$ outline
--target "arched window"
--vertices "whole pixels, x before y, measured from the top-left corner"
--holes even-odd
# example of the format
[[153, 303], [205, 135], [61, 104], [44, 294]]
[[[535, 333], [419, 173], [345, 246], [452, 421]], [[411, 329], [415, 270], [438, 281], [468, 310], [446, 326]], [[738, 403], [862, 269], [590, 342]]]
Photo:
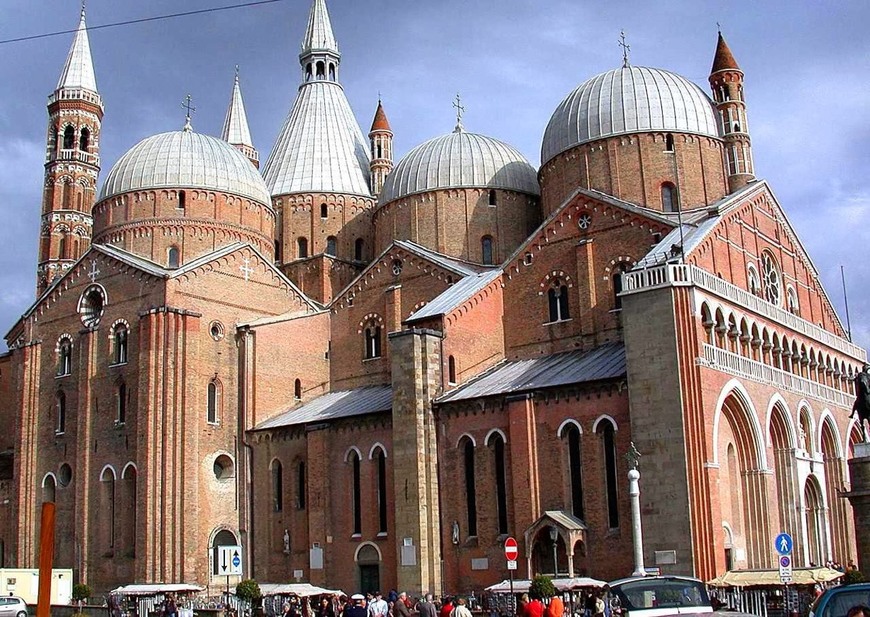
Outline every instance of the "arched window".
[[475, 484], [475, 477], [474, 444], [470, 439], [465, 439], [462, 447], [463, 451], [465, 490], [467, 516], [468, 532], [468, 536], [477, 536], [477, 510]]
[[661, 185], [662, 208], [664, 212], [677, 212], [679, 209], [678, 199], [675, 186], [672, 183], [666, 182]]
[[305, 81], [310, 81], [312, 77], [312, 66], [309, 62], [306, 66]]
[[497, 195], [495, 189], [490, 189], [488, 195], [488, 205], [491, 206], [496, 206], [497, 204]]
[[215, 379], [209, 382], [207, 390], [207, 422], [211, 424], [217, 424], [219, 415], [218, 414], [220, 402], [220, 385]]
[[448, 384], [456, 384], [456, 365], [454, 356], [450, 355], [448, 358]]
[[44, 479], [42, 486], [42, 502], [56, 502], [56, 489], [57, 485], [53, 475], [47, 474]]
[[60, 238], [58, 244], [58, 259], [67, 259], [67, 241], [68, 237], [65, 232], [60, 234]]
[[357, 535], [361, 534], [361, 480], [360, 471], [361, 463], [359, 454], [355, 451], [351, 455], [352, 477], [352, 494], [353, 516], [353, 534]]
[[361, 262], [364, 258], [364, 240], [361, 238], [357, 238], [355, 242], [355, 246], [354, 259]]
[[62, 180], [62, 204], [64, 209], [71, 209], [72, 205], [72, 197], [73, 191], [72, 182], [68, 180]]
[[274, 240], [274, 258], [276, 263], [281, 263], [282, 259], [282, 246], [280, 240]]
[[272, 490], [273, 511], [278, 512], [283, 511], [283, 467], [280, 461], [276, 459], [272, 461], [271, 468]]
[[117, 384], [116, 391], [116, 423], [123, 424], [126, 422], [127, 406], [127, 390], [125, 382], [122, 380]]
[[316, 63], [316, 78], [319, 79], [324, 79], [325, 75], [325, 65], [322, 61]]
[[493, 264], [493, 244], [492, 237], [488, 235], [481, 237], [482, 263], [490, 265]]
[[180, 253], [178, 248], [174, 246], [168, 248], [168, 253], [167, 262], [169, 268], [178, 268], [180, 263]]
[[674, 152], [674, 138], [672, 133], [667, 133], [665, 141], [665, 152]]
[[323, 220], [324, 219], [328, 218], [328, 207], [326, 203], [322, 203], [320, 206], [320, 216]]
[[178, 209], [182, 209], [186, 208], [186, 195], [185, 191], [181, 190], [178, 194]]
[[379, 159], [384, 157], [383, 156], [383, 149], [382, 145], [379, 140], [376, 146], [376, 154], [375, 158]]
[[300, 461], [297, 466], [296, 473], [297, 471], [297, 494], [296, 496], [298, 509], [303, 510], [306, 508], [306, 466], [304, 461]]
[[57, 375], [60, 376], [71, 374], [72, 343], [68, 338], [64, 338], [59, 342], [58, 353], [58, 360]]
[[308, 246], [307, 239], [303, 237], [299, 237], [297, 240], [297, 254], [298, 258], [304, 258], [308, 257]]
[[498, 534], [508, 534], [507, 500], [507, 490], [505, 460], [505, 445], [504, 440], [500, 434], [495, 434], [492, 439], [492, 444], [494, 461], [496, 485], [496, 497], [498, 529]]
[[80, 132], [79, 145], [79, 150], [83, 152], [87, 152], [89, 147], [89, 141], [90, 135], [89, 131], [87, 127], [83, 127]]
[[623, 275], [630, 268], [629, 264], [621, 263], [617, 268], [613, 275], [612, 282], [614, 297], [614, 308], [617, 310], [621, 310], [622, 306], [622, 299], [619, 294], [623, 291], [623, 283], [622, 279]]
[[566, 438], [566, 444], [568, 452], [568, 469], [570, 481], [570, 492], [572, 513], [579, 519], [584, 520], [584, 511], [582, 477], [582, 464], [580, 432], [576, 425], [571, 424], [567, 428], [564, 435]]
[[761, 287], [760, 278], [757, 270], [753, 264], [749, 264], [747, 268], [747, 282], [749, 291], [754, 295], [759, 295]]
[[788, 311], [798, 316], [800, 312], [799, 310], [798, 297], [796, 290], [793, 286], [789, 285], [786, 291], [786, 295], [787, 307]]
[[56, 396], [56, 434], [61, 434], [65, 433], [67, 409], [66, 398], [63, 391], [59, 391]]
[[366, 327], [364, 332], [365, 336], [365, 359], [370, 359], [379, 358], [381, 355], [381, 327], [373, 319]]
[[128, 362], [128, 330], [126, 324], [120, 323], [115, 326], [113, 334], [114, 348], [114, 355], [113, 360], [114, 364], [123, 364]]
[[109, 524], [103, 525], [101, 530], [102, 540], [109, 549], [113, 548], [115, 544], [116, 527], [115, 504], [115, 483], [116, 479], [114, 470], [110, 467], [106, 467], [103, 471], [100, 477], [101, 488], [100, 493], [100, 506], [99, 510], [105, 518], [103, 522]]
[[238, 546], [239, 542], [235, 535], [227, 529], [223, 529], [216, 534], [212, 543], [212, 574], [216, 576], [222, 574], [220, 560], [220, 547], [225, 546]]
[[618, 493], [617, 484], [617, 460], [615, 438], [615, 426], [609, 421], [601, 421], [597, 431], [601, 436], [605, 468], [606, 493], [608, 524], [611, 529], [619, 527]]
[[376, 458], [377, 468], [377, 481], [379, 525], [378, 530], [379, 533], [387, 533], [387, 521], [388, 507], [387, 484], [386, 456], [383, 450], [379, 448]]
[[552, 280], [548, 293], [549, 322], [556, 322], [570, 319], [568, 295], [568, 287], [562, 283], [560, 279], [556, 278]]
[[337, 242], [335, 236], [327, 236], [326, 250], [325, 251], [327, 255], [336, 256], [336, 246]]
[[301, 400], [302, 394], [302, 389], [301, 380], [297, 378], [294, 383], [294, 398], [297, 400]]
[[332, 62], [329, 65], [329, 80], [331, 81], [335, 81], [336, 79], [336, 75], [335, 66]]
[[75, 132], [73, 126], [68, 126], [64, 129], [63, 140], [63, 149], [69, 150], [74, 148], [75, 138]]

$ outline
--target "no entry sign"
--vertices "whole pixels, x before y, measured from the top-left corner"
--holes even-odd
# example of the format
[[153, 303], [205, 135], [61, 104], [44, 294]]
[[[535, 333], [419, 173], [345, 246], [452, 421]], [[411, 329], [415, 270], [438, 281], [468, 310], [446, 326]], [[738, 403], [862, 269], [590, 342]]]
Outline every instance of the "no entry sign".
[[505, 541], [504, 546], [504, 550], [505, 556], [508, 561], [515, 561], [518, 556], [518, 547], [516, 539], [512, 537], [508, 537]]

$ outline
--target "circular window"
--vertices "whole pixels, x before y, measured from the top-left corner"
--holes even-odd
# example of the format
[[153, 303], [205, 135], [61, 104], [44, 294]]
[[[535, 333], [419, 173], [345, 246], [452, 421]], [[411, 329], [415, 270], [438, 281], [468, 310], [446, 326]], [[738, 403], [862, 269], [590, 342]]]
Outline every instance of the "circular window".
[[69, 464], [63, 463], [59, 469], [58, 474], [58, 480], [59, 484], [63, 487], [67, 487], [71, 483], [72, 477], [72, 470]]
[[102, 287], [95, 285], [86, 289], [81, 298], [79, 304], [79, 311], [82, 322], [86, 327], [93, 328], [98, 326], [103, 313], [106, 299]]
[[762, 272], [765, 289], [765, 298], [768, 302], [779, 305], [781, 300], [781, 284], [779, 271], [773, 258], [769, 253], [764, 253], [762, 260]]
[[228, 480], [234, 477], [234, 465], [232, 460], [229, 456], [222, 454], [215, 459], [213, 467], [213, 471], [216, 479], [220, 481]]
[[218, 321], [212, 321], [210, 325], [210, 336], [216, 341], [223, 339], [224, 335], [224, 328], [222, 324]]
[[398, 276], [401, 274], [402, 270], [402, 261], [397, 259], [392, 262], [392, 272], [394, 276]]
[[590, 214], [585, 213], [580, 216], [578, 220], [578, 224], [579, 228], [585, 230], [589, 228], [592, 222], [592, 218]]

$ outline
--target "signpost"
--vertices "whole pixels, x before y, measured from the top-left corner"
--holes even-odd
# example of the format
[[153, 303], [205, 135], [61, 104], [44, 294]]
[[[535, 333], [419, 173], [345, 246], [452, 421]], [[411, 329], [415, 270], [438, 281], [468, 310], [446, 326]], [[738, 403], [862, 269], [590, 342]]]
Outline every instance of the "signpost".
[[793, 567], [791, 555], [794, 546], [792, 537], [786, 533], [779, 533], [774, 540], [774, 547], [779, 556], [779, 574], [781, 582], [786, 586], [792, 581], [793, 573]]
[[242, 551], [240, 546], [218, 546], [218, 573], [226, 576], [226, 585], [227, 603], [229, 600], [229, 577], [235, 575], [242, 576]]
[[509, 572], [510, 584], [510, 588], [511, 608], [512, 614], [516, 615], [516, 608], [513, 584], [513, 573], [517, 568], [518, 546], [516, 539], [510, 536], [505, 540], [504, 547], [504, 551], [507, 562], [507, 568]]

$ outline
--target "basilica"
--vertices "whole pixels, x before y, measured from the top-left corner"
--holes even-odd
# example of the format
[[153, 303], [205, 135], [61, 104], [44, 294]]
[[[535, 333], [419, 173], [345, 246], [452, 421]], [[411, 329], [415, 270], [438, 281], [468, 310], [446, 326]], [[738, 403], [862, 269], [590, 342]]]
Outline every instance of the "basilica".
[[546, 123], [539, 170], [506, 142], [456, 126], [396, 158], [387, 110], [378, 101], [367, 137], [341, 88], [341, 57], [325, 0], [313, 0], [299, 55], [298, 93], [264, 165], [251, 139], [237, 74], [220, 139], [186, 126], [133, 143], [101, 179], [100, 149], [103, 110], [83, 13], [55, 90], [50, 95], [35, 301], [5, 335], [9, 350], [0, 360], [0, 500], [0, 567], [37, 567], [41, 503], [57, 504], [55, 563], [101, 592], [131, 582], [224, 583], [219, 546], [241, 546], [243, 575], [267, 584], [303, 580], [348, 591], [468, 592], [507, 578], [503, 541], [511, 535], [519, 541], [518, 578], [543, 573], [611, 580], [633, 569], [627, 452], [638, 451], [645, 564], [663, 572], [709, 579], [728, 570], [776, 567], [772, 539], [780, 531], [794, 536], [796, 566], [855, 559], [855, 544], [846, 461], [861, 432], [848, 416], [865, 350], [851, 343], [782, 204], [754, 167], [745, 76], [720, 33], [705, 88], [667, 70], [623, 63], [568, 92]]

